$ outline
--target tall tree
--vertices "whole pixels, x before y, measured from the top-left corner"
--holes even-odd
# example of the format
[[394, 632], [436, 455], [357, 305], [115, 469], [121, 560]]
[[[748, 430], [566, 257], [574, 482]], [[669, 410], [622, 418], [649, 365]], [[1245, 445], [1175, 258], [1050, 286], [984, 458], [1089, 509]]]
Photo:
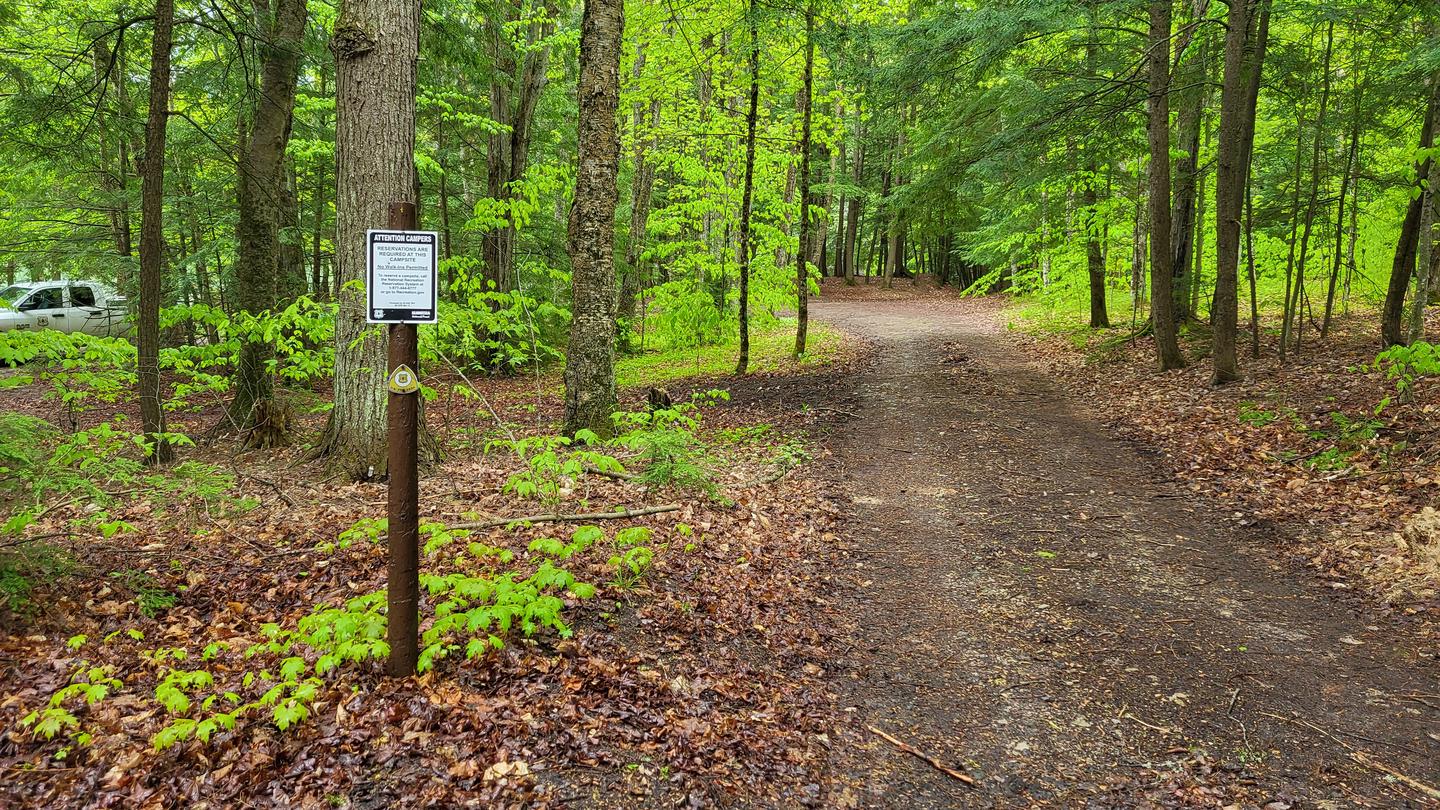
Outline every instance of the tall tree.
[[148, 463], [163, 464], [173, 460], [173, 449], [165, 437], [166, 425], [161, 389], [159, 361], [159, 315], [165, 254], [163, 213], [166, 135], [168, 121], [174, 12], [173, 0], [156, 0], [150, 73], [150, 95], [145, 134], [145, 149], [141, 164], [140, 290], [137, 323], [137, 390], [143, 429], [151, 448], [146, 458]]
[[746, 120], [746, 151], [738, 244], [740, 259], [739, 316], [740, 343], [736, 374], [745, 374], [748, 370], [750, 347], [749, 322], [749, 294], [751, 267], [754, 251], [752, 240], [752, 204], [753, 200], [760, 72], [759, 63], [758, 19], [755, 0], [749, 0], [747, 12], [750, 38], [749, 59], [749, 99]]
[[315, 454], [329, 457], [338, 468], [359, 479], [375, 478], [386, 473], [386, 399], [387, 337], [382, 328], [366, 324], [364, 282], [366, 229], [385, 226], [389, 203], [416, 201], [414, 146], [420, 7], [418, 0], [343, 0], [330, 45], [336, 59], [336, 138], [337, 172], [335, 271], [340, 287], [335, 331], [336, 355], [333, 387], [334, 405]]
[[[245, 312], [256, 316], [275, 307], [282, 273], [288, 269], [282, 261], [281, 226], [293, 195], [285, 174], [285, 157], [292, 127], [292, 117], [302, 53], [306, 19], [306, 0], [275, 0], [271, 5], [258, 7], [264, 16], [257, 20], [262, 61], [260, 84], [254, 97], [249, 131], [244, 134], [236, 181], [237, 211], [234, 301]], [[274, 356], [273, 345], [261, 334], [252, 334], [242, 345], [235, 373], [235, 395], [227, 411], [231, 424], [242, 431], [244, 445], [255, 447], [272, 447], [288, 443], [288, 418], [276, 403], [270, 364]]]
[[1175, 132], [1177, 145], [1184, 153], [1174, 162], [1171, 239], [1172, 247], [1172, 272], [1176, 280], [1172, 286], [1177, 320], [1188, 321], [1193, 315], [1189, 306], [1190, 290], [1194, 280], [1189, 271], [1194, 245], [1200, 166], [1201, 133], [1208, 93], [1209, 53], [1209, 38], [1204, 26], [1211, 0], [1192, 0], [1188, 20], [1176, 38], [1176, 88], [1173, 92], [1177, 99], [1178, 108]]
[[[1402, 323], [1406, 294], [1416, 267], [1418, 245], [1423, 208], [1422, 189], [1417, 187], [1413, 191], [1401, 228], [1395, 251], [1391, 274], [1382, 311], [1381, 324], [1381, 339], [1386, 347], [1406, 344], [1406, 336]], [[1431, 78], [1431, 90], [1420, 138], [1420, 149], [1427, 155], [1415, 166], [1414, 175], [1417, 186], [1429, 175], [1433, 158], [1429, 157], [1428, 152], [1434, 146], [1437, 118], [1440, 114], [1440, 72]]]
[[[527, 20], [520, 19], [526, 5], [519, 0], [498, 0], [497, 11], [489, 21], [490, 43], [497, 73], [490, 85], [491, 118], [501, 125], [490, 136], [487, 152], [487, 179], [491, 199], [508, 202], [516, 192], [515, 184], [525, 177], [528, 166], [536, 110], [546, 82], [550, 48], [541, 41], [554, 31], [556, 10], [553, 2], [542, 2], [539, 14], [531, 14]], [[507, 212], [505, 225], [486, 234], [483, 246], [487, 276], [500, 290], [512, 290], [516, 283], [514, 253], [517, 231], [513, 212]], [[523, 41], [517, 45], [511, 41], [518, 30], [523, 32]]]
[[806, 30], [805, 59], [802, 82], [802, 131], [800, 144], [801, 156], [799, 185], [800, 189], [800, 215], [798, 249], [796, 260], [797, 309], [797, 329], [794, 354], [797, 358], [805, 353], [806, 348], [808, 321], [809, 267], [811, 259], [811, 228], [810, 201], [811, 187], [810, 168], [813, 101], [812, 97], [814, 58], [814, 13], [812, 5], [807, 5], [805, 14]]
[[584, 428], [603, 436], [609, 435], [616, 396], [613, 362], [615, 330], [614, 218], [618, 200], [619, 136], [617, 122], [619, 99], [619, 70], [624, 22], [623, 0], [586, 0], [581, 29], [576, 188], [568, 224], [568, 248], [572, 264], [573, 314], [565, 371], [565, 431], [572, 434]]
[[1213, 331], [1212, 382], [1218, 386], [1238, 379], [1236, 351], [1238, 324], [1238, 271], [1242, 212], [1249, 180], [1258, 91], [1268, 36], [1269, 0], [1232, 0], [1227, 18], [1216, 189], [1217, 251], [1216, 284], [1211, 311]]
[[1160, 369], [1169, 370], [1184, 367], [1184, 360], [1179, 347], [1173, 295], [1170, 190], [1170, 121], [1168, 97], [1170, 88], [1170, 46], [1173, 0], [1151, 0], [1149, 7], [1149, 113], [1150, 175], [1149, 198], [1151, 274], [1151, 315]]

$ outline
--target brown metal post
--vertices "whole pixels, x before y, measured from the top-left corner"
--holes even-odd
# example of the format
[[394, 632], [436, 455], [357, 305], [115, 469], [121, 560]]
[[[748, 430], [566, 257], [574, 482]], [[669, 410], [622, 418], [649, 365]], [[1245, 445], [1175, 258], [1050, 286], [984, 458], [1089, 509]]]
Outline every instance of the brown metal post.
[[[389, 483], [388, 490], [388, 563], [387, 596], [388, 612], [387, 641], [389, 645], [388, 674], [401, 678], [415, 673], [418, 659], [419, 552], [418, 547], [418, 469], [417, 438], [418, 393], [397, 393], [392, 389], [388, 396], [387, 430]], [[419, 374], [417, 328], [415, 324], [389, 324], [388, 370], [392, 373], [402, 364]], [[388, 229], [397, 230], [416, 230], [417, 210], [413, 203], [397, 202], [389, 205]]]

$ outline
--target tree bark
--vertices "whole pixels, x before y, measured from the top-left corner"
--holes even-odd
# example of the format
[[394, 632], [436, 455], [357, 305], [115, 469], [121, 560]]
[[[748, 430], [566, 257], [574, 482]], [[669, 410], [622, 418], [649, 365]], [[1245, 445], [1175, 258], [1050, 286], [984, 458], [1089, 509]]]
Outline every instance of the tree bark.
[[1175, 161], [1172, 215], [1172, 270], [1175, 279], [1172, 290], [1175, 301], [1175, 313], [1177, 321], [1189, 321], [1194, 315], [1189, 304], [1192, 277], [1189, 271], [1194, 247], [1192, 239], [1196, 229], [1200, 138], [1208, 91], [1208, 38], [1195, 24], [1204, 19], [1208, 11], [1210, 0], [1194, 0], [1191, 7], [1190, 26], [1186, 26], [1177, 46], [1179, 110], [1176, 125], [1176, 138], [1185, 155]]
[[[260, 85], [256, 90], [250, 125], [237, 166], [237, 208], [235, 278], [235, 302], [242, 312], [256, 318], [275, 308], [283, 276], [290, 272], [280, 237], [282, 228], [293, 224], [286, 218], [297, 213], [287, 203], [293, 194], [286, 178], [284, 162], [289, 139], [306, 22], [306, 0], [277, 0], [263, 11], [270, 19], [259, 20], [259, 50], [263, 53]], [[242, 344], [234, 376], [235, 393], [227, 412], [229, 423], [242, 432], [242, 445], [261, 449], [289, 444], [288, 417], [276, 403], [270, 365], [274, 357], [274, 346], [259, 335], [253, 334]]]
[[756, 0], [749, 0], [747, 13], [750, 37], [749, 66], [750, 77], [748, 109], [746, 119], [746, 152], [739, 235], [740, 271], [739, 304], [739, 336], [740, 342], [736, 373], [742, 375], [748, 372], [750, 347], [749, 324], [749, 284], [753, 250], [751, 229], [755, 158], [760, 74], [759, 61], [758, 22]]
[[164, 168], [170, 85], [174, 10], [173, 0], [156, 0], [150, 72], [150, 94], [141, 171], [140, 291], [137, 316], [137, 390], [143, 429], [150, 447], [146, 455], [146, 464], [163, 464], [173, 460], [173, 448], [165, 437], [166, 425], [161, 388], [159, 361], [159, 314], [161, 303], [165, 245], [163, 227]]
[[572, 264], [573, 314], [565, 371], [565, 431], [571, 435], [584, 428], [606, 437], [611, 434], [616, 395], [613, 364], [615, 329], [614, 217], [618, 201], [619, 136], [617, 122], [620, 59], [624, 21], [623, 0], [586, 0], [582, 23], [578, 87], [577, 168], [576, 189], [568, 223], [568, 248]]
[[1238, 269], [1242, 210], [1250, 177], [1250, 146], [1253, 140], [1258, 90], [1268, 35], [1268, 0], [1232, 0], [1227, 20], [1216, 185], [1217, 251], [1216, 284], [1211, 310], [1213, 331], [1212, 384], [1225, 384], [1239, 379], [1236, 349], [1238, 325]]
[[[1082, 204], [1085, 208], [1085, 226], [1087, 249], [1087, 264], [1090, 298], [1090, 327], [1095, 328], [1106, 328], [1110, 326], [1106, 296], [1106, 267], [1099, 213], [1099, 197], [1097, 187], [1099, 176], [1098, 146], [1094, 143], [1086, 143], [1086, 169], [1089, 176], [1084, 186]], [[1091, 31], [1086, 44], [1086, 69], [1089, 74], [1095, 74], [1098, 47], [1093, 12], [1090, 21]]]
[[328, 457], [336, 467], [356, 479], [365, 480], [382, 476], [387, 472], [386, 433], [386, 400], [387, 336], [383, 328], [366, 324], [364, 284], [366, 230], [386, 224], [390, 203], [415, 201], [414, 162], [415, 108], [420, 10], [418, 0], [343, 0], [330, 47], [336, 58], [337, 113], [336, 118], [337, 189], [336, 206], [335, 277], [339, 288], [335, 340], [334, 405], [314, 455]]
[[[1406, 295], [1415, 266], [1422, 212], [1421, 190], [1416, 189], [1403, 220], [1392, 267], [1392, 271], [1382, 312], [1381, 329], [1382, 342], [1387, 347], [1406, 344], [1402, 323]], [[1440, 111], [1440, 73], [1432, 77], [1431, 93], [1421, 133], [1420, 149], [1431, 149], [1434, 145], [1437, 116]], [[1428, 157], [1416, 166], [1416, 181], [1429, 176], [1432, 160]]]
[[1408, 340], [1412, 344], [1422, 338], [1424, 333], [1424, 316], [1428, 301], [1431, 272], [1434, 264], [1435, 246], [1434, 229], [1437, 218], [1436, 203], [1436, 190], [1440, 183], [1440, 161], [1432, 161], [1422, 197], [1422, 207], [1417, 246], [1417, 264], [1412, 304], [1409, 315]]
[[1169, 92], [1170, 88], [1169, 60], [1172, 13], [1172, 0], [1151, 0], [1149, 7], [1149, 108], [1150, 180], [1149, 199], [1151, 278], [1151, 317], [1161, 371], [1182, 368], [1185, 363], [1178, 344], [1177, 326], [1174, 309], [1171, 245]]
[[801, 154], [799, 185], [800, 210], [799, 233], [796, 262], [797, 306], [797, 328], [794, 353], [797, 358], [805, 354], [807, 343], [809, 278], [809, 269], [811, 261], [810, 168], [812, 125], [812, 94], [814, 55], [814, 13], [812, 4], [806, 8], [806, 52], [802, 78], [802, 130], [800, 146]]

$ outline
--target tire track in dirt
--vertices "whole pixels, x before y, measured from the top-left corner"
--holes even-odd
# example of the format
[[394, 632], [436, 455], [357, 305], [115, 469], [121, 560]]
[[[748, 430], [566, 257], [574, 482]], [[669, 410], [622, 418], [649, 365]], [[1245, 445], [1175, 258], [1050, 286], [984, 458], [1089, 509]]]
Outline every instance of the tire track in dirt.
[[[1339, 603], [1282, 562], [1274, 543], [1208, 503], [1178, 493], [1137, 450], [1110, 437], [1050, 380], [1030, 369], [1004, 333], [994, 302], [934, 298], [899, 301], [815, 302], [814, 316], [876, 343], [876, 360], [841, 386], [839, 404], [853, 415], [828, 435], [837, 496], [853, 504], [845, 551], [837, 551], [836, 569], [853, 573], [857, 587], [846, 609], [852, 648], [833, 670], [853, 720], [838, 741], [827, 806], [884, 808], [1150, 806], [1390, 807], [1429, 806], [1422, 790], [1356, 762], [1354, 752], [1428, 785], [1440, 785], [1440, 710], [1411, 696], [1440, 693], [1434, 650]], [[977, 778], [972, 789], [865, 730], [869, 724]]]

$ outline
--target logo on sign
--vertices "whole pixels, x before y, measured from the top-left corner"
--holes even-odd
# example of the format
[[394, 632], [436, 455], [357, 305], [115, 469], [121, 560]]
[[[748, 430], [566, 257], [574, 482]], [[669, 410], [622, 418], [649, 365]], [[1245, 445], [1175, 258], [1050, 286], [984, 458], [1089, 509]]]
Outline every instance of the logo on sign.
[[390, 391], [397, 394], [408, 394], [413, 393], [419, 389], [418, 378], [414, 371], [403, 364], [396, 367], [389, 376], [387, 383]]

